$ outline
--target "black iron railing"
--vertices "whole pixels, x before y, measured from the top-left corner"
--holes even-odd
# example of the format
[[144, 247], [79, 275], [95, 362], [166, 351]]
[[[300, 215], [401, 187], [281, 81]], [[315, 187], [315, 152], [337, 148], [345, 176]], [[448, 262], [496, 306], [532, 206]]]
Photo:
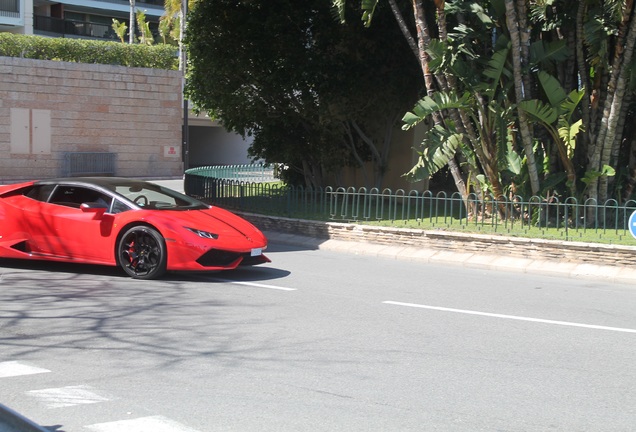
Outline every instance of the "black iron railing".
[[535, 196], [527, 199], [517, 196], [495, 198], [491, 196], [481, 197], [472, 194], [466, 199], [455, 193], [440, 193], [383, 189], [343, 187], [309, 188], [289, 186], [274, 182], [260, 182], [240, 181], [227, 178], [211, 177], [206, 170], [191, 169], [186, 172], [184, 186], [187, 194], [211, 203], [234, 210], [295, 218], [342, 222], [369, 223], [416, 228], [474, 232], [563, 240], [635, 245], [636, 241], [631, 233], [636, 233], [636, 201], [632, 200], [622, 203], [612, 200], [602, 203], [590, 199], [558, 198], [547, 199]]
[[117, 36], [111, 26], [105, 24], [82, 21], [70, 20], [38, 15], [34, 15], [34, 29], [40, 32], [53, 33], [65, 36], [74, 36], [116, 40]]
[[20, 0], [0, 0], [0, 16], [5, 17], [20, 17]]

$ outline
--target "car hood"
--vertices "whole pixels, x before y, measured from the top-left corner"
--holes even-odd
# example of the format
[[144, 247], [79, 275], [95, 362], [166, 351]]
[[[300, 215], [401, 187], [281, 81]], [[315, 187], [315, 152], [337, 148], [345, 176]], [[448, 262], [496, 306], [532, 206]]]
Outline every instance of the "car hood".
[[226, 210], [216, 207], [210, 207], [212, 208], [200, 210], [187, 210], [179, 211], [167, 210], [155, 211], [146, 219], [149, 221], [156, 218], [164, 219], [167, 223], [169, 221], [172, 229], [177, 229], [178, 226], [201, 230], [213, 233], [225, 238], [232, 237], [240, 237], [245, 238], [256, 243], [266, 243], [266, 239], [259, 229], [244, 219]]

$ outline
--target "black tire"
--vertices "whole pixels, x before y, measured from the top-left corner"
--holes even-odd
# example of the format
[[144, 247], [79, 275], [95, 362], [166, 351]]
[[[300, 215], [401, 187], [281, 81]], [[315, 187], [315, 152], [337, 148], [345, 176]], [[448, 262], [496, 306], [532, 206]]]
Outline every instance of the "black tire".
[[146, 226], [134, 226], [130, 228], [121, 236], [117, 246], [117, 262], [128, 275], [137, 279], [154, 279], [163, 275], [166, 271], [167, 253], [164, 239], [158, 231], [153, 228]]

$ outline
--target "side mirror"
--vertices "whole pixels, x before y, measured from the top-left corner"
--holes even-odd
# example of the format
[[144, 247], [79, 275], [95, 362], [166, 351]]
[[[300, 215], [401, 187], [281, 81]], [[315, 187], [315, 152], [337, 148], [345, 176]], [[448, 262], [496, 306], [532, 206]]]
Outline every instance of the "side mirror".
[[80, 205], [80, 209], [85, 213], [92, 213], [95, 215], [95, 219], [99, 219], [108, 210], [108, 206], [104, 204], [95, 202], [85, 202]]

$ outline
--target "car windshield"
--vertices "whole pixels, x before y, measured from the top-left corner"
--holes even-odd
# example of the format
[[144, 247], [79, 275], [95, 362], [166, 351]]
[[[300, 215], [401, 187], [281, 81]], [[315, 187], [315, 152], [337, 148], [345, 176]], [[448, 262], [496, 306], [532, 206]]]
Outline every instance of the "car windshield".
[[209, 207], [207, 204], [167, 188], [150, 183], [139, 181], [129, 181], [125, 182], [108, 184], [106, 187], [110, 189], [117, 194], [132, 202], [138, 206], [145, 209], [162, 210], [181, 210], [204, 209]]

